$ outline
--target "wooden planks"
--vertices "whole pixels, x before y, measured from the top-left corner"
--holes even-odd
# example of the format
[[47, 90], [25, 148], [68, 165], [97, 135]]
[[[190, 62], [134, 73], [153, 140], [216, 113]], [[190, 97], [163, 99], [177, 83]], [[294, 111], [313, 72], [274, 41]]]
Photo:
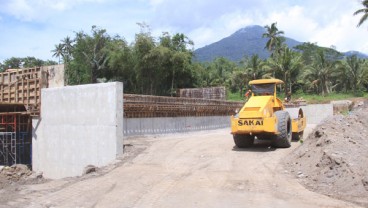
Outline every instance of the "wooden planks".
[[18, 69], [10, 69], [5, 72], [0, 73], [0, 102], [5, 103], [23, 103], [28, 111], [32, 114], [39, 114], [40, 107], [40, 103], [41, 89], [47, 87], [47, 72], [43, 71], [41, 67], [34, 67], [36, 68]]

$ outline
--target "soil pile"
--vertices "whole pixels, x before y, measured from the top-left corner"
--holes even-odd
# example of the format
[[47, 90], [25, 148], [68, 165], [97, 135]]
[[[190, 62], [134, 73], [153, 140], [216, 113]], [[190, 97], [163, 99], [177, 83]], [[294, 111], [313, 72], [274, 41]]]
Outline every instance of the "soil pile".
[[33, 172], [25, 165], [19, 164], [15, 164], [17, 165], [7, 166], [1, 166], [0, 169], [0, 189], [2, 189], [6, 187], [11, 184], [16, 183], [26, 184], [31, 183], [35, 183], [35, 182], [43, 179], [42, 177], [42, 173], [37, 173]]
[[350, 112], [346, 115], [336, 115], [325, 120], [322, 124], [318, 125], [305, 141], [287, 158], [284, 164], [286, 169], [297, 178], [309, 189], [332, 197], [352, 202], [368, 207], [368, 101], [361, 102]]

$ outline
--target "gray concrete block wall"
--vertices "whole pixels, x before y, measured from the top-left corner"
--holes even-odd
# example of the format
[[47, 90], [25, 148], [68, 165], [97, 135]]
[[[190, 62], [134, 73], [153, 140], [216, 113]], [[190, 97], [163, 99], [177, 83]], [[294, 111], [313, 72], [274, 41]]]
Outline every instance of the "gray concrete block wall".
[[[124, 135], [129, 136], [138, 135], [153, 134], [176, 133], [205, 130], [221, 128], [230, 128], [230, 116], [208, 116], [206, 117], [172, 117], [150, 118], [124, 118]], [[314, 105], [302, 106], [304, 114], [307, 118], [307, 124], [318, 124], [328, 117], [333, 115], [333, 104], [316, 104]], [[288, 111], [297, 115], [299, 108], [287, 108]]]
[[[303, 112], [306, 117], [308, 125], [309, 124], [318, 124], [328, 117], [333, 115], [333, 105], [331, 104], [310, 104], [312, 105], [303, 106], [299, 107], [302, 108]], [[297, 113], [297, 112], [299, 108], [287, 108], [287, 112], [288, 111], [291, 113]]]
[[172, 133], [176, 133], [194, 131], [213, 129], [230, 127], [230, 116], [209, 116], [205, 117], [168, 117], [146, 118], [124, 118], [124, 135], [130, 136], [133, 135], [156, 134]]
[[46, 178], [60, 178], [81, 175], [85, 166], [89, 165], [102, 166], [106, 165], [115, 160], [118, 155], [122, 154], [123, 148], [123, 87], [122, 83], [106, 83], [99, 84], [72, 86], [57, 88], [42, 89], [41, 96], [41, 119], [33, 119], [33, 158], [33, 170], [38, 171], [42, 171]]

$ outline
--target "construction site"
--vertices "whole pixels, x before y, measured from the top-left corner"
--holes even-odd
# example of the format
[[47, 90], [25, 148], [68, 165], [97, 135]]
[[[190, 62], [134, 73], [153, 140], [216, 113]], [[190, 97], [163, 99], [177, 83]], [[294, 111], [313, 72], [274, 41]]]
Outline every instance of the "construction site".
[[245, 102], [226, 101], [226, 88], [180, 89], [177, 94], [181, 97], [170, 97], [129, 94], [124, 94], [123, 83], [116, 82], [74, 86], [64, 86], [64, 65], [9, 70], [0, 74], [0, 207], [214, 207], [368, 207], [367, 153], [368, 147], [364, 141], [367, 137], [368, 102], [363, 99], [308, 105], [304, 103], [300, 106], [288, 105], [289, 110], [302, 108], [307, 119], [307, 125], [304, 131], [304, 140], [293, 142], [290, 148], [274, 148], [268, 141], [256, 140], [252, 147], [245, 149], [235, 147], [230, 132], [230, 117], [236, 114]]

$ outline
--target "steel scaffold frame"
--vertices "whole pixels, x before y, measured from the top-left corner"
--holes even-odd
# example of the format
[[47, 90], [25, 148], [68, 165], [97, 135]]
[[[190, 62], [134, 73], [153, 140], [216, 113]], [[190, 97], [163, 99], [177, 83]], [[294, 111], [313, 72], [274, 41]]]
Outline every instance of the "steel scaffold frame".
[[31, 141], [30, 126], [29, 120], [30, 118], [28, 114], [14, 113], [2, 113], [0, 116], [0, 165], [6, 165], [10, 166], [14, 164], [31, 164], [31, 154], [30, 156], [31, 148]]

